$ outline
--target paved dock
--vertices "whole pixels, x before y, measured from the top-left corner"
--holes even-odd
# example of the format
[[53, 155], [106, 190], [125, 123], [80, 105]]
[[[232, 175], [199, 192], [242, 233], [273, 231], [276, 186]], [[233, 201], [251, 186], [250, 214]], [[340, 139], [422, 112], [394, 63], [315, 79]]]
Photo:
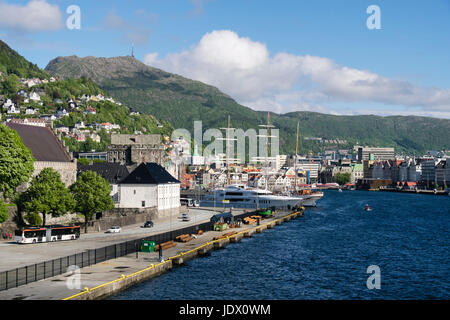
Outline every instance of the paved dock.
[[[208, 222], [213, 215], [217, 213], [212, 210], [199, 208], [189, 208], [189, 214], [192, 220], [188, 222], [183, 221], [177, 216], [172, 218], [166, 217], [154, 220], [154, 227], [150, 228], [142, 228], [142, 224], [131, 225], [122, 227], [121, 233], [108, 234], [103, 231], [99, 232], [93, 232], [86, 234], [82, 233], [79, 240], [73, 241], [61, 241], [49, 243], [26, 244], [24, 245], [15, 243], [12, 241], [0, 241], [0, 272], [5, 271], [66, 256], [119, 243], [130, 240], [134, 240], [168, 231]], [[243, 210], [233, 209], [233, 215], [243, 214]]]
[[[296, 213], [278, 213], [273, 217], [262, 220], [260, 224], [247, 225], [243, 224], [240, 228], [234, 228], [223, 231], [209, 231], [186, 243], [179, 243], [174, 247], [163, 251], [164, 262], [159, 262], [159, 252], [146, 253], [142, 252], [130, 254], [119, 258], [110, 260], [87, 267], [79, 269], [74, 273], [67, 273], [0, 292], [0, 299], [9, 300], [52, 300], [69, 299], [73, 300], [98, 299], [105, 298], [135, 284], [149, 279], [167, 271], [176, 265], [180, 265], [193, 258], [207, 254], [212, 250], [223, 248], [231, 244], [239, 242], [243, 237], [250, 237], [256, 232], [260, 233], [267, 229], [276, 228], [277, 225], [302, 215], [303, 211]], [[236, 234], [217, 240], [213, 239], [234, 231]]]

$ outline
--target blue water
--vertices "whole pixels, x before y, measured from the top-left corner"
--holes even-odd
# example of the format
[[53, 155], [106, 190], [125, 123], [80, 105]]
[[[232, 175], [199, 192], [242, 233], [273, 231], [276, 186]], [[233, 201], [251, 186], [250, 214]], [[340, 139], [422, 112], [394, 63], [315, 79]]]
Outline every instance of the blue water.
[[[318, 207], [306, 210], [304, 216], [243, 240], [238, 244], [231, 244], [222, 250], [212, 251], [210, 256], [189, 261], [185, 266], [176, 268], [161, 276], [135, 286], [111, 298], [114, 299], [287, 299], [450, 299], [449, 249], [450, 245], [450, 197], [382, 192], [349, 191], [339, 192], [329, 190], [318, 203]], [[368, 290], [366, 283], [369, 275], [366, 268], [371, 265], [377, 265], [380, 269], [381, 289]], [[374, 210], [368, 213], [362, 209], [367, 202]]]

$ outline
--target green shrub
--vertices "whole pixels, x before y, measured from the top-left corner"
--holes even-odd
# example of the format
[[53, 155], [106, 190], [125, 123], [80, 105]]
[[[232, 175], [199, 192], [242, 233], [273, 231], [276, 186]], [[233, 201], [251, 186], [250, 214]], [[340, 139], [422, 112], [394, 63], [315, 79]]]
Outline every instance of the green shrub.
[[9, 216], [7, 205], [1, 200], [0, 201], [0, 223], [2, 223], [8, 220]]
[[79, 160], [78, 158], [78, 162], [83, 165], [89, 165], [90, 161], [89, 159], [84, 158], [80, 158]]
[[25, 216], [25, 220], [27, 221], [29, 225], [34, 226], [41, 226], [42, 224], [42, 219], [38, 213], [30, 213]]

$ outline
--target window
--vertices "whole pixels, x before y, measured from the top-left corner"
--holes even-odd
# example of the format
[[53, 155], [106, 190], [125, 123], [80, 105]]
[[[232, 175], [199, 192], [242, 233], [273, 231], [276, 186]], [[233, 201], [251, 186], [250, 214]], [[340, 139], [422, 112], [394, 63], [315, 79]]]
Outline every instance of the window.
[[136, 190], [134, 190], [134, 195], [136, 195]]
[[145, 201], [142, 201], [142, 207], [145, 207]]

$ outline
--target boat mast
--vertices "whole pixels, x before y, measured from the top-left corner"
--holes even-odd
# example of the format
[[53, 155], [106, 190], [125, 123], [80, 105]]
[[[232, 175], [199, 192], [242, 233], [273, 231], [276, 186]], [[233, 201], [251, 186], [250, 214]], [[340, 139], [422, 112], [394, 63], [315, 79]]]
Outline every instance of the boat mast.
[[227, 164], [227, 185], [230, 185], [230, 177], [229, 160], [229, 156], [228, 152], [229, 142], [228, 137], [229, 139], [230, 122], [230, 115], [228, 115], [228, 120], [227, 133], [226, 152], [227, 160], [226, 158]]
[[[269, 155], [269, 140], [267, 139], [272, 138], [277, 136], [269, 136], [269, 128], [274, 128], [274, 126], [270, 124], [270, 114], [271, 113], [267, 112], [267, 124], [265, 125], [259, 125], [259, 127], [264, 128], [266, 128], [266, 135], [257, 135], [257, 137], [262, 137], [266, 138], [266, 152], [265, 156], [263, 160], [262, 157], [255, 157], [256, 161], [262, 162], [260, 161], [265, 161], [265, 181], [266, 179], [265, 188], [267, 191], [268, 187], [268, 176], [267, 178], [268, 172], [269, 158], [268, 153]], [[273, 160], [273, 157], [271, 157], [271, 160]]]
[[297, 175], [298, 175], [296, 167], [297, 162], [298, 148], [299, 129], [299, 120], [297, 123], [296, 141], [296, 149], [294, 161], [294, 165], [295, 179], [295, 189], [293, 190], [297, 191], [297, 185], [298, 187], [297, 180]]
[[232, 161], [235, 163], [240, 159], [234, 158], [230, 158], [229, 155], [229, 141], [235, 141], [238, 139], [234, 138], [230, 138], [230, 131], [236, 129], [230, 127], [231, 124], [230, 115], [228, 115], [228, 123], [227, 128], [221, 128], [222, 130], [226, 130], [226, 138], [218, 138], [218, 140], [225, 140], [226, 142], [225, 159], [222, 159], [226, 161], [227, 175], [227, 185], [230, 185], [230, 161]]
[[[265, 183], [266, 188], [265, 188], [267, 191], [268, 187], [268, 164], [268, 155], [269, 149], [268, 142], [268, 138], [267, 138], [266, 139], [266, 147], [265, 160], [266, 168], [265, 166], [266, 174], [266, 185]], [[269, 136], [268, 132], [270, 123], [270, 114], [268, 111], [267, 115], [267, 119], [266, 136], [268, 137]]]

